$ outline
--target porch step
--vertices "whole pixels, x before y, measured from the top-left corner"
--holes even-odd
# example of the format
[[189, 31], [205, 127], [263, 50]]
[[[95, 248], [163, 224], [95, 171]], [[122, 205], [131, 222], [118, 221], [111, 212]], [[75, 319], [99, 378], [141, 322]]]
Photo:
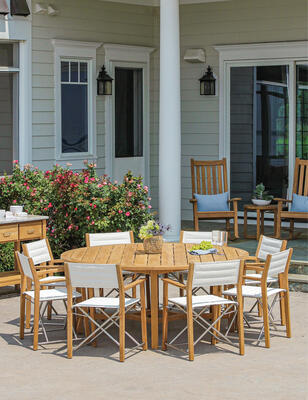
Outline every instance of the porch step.
[[308, 293], [308, 275], [296, 274], [290, 274], [288, 275], [289, 281], [289, 286], [290, 290], [295, 291], [305, 292]]
[[290, 266], [289, 274], [300, 275], [308, 276], [308, 261], [306, 261], [292, 260]]

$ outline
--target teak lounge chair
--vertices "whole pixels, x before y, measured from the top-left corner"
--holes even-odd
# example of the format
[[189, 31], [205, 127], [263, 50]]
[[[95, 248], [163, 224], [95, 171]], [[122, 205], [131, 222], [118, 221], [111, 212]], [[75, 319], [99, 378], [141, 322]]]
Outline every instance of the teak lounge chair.
[[[281, 231], [281, 220], [290, 220], [289, 239], [293, 239], [294, 227], [294, 220], [308, 220], [308, 212], [300, 211], [294, 211], [298, 209], [295, 206], [295, 202], [298, 198], [300, 199], [304, 199], [304, 196], [308, 197], [308, 160], [304, 160], [296, 158], [294, 174], [293, 183], [292, 195], [292, 199], [290, 200], [278, 198], [273, 199], [278, 202], [277, 221], [277, 228], [276, 237], [280, 239]], [[289, 210], [284, 210], [283, 206], [288, 203], [291, 203], [291, 206]], [[308, 198], [305, 200], [308, 201]]]
[[[226, 160], [224, 157], [222, 160], [208, 161], [197, 161], [191, 159], [192, 194], [192, 199], [189, 201], [193, 204], [194, 228], [197, 232], [199, 229], [199, 220], [207, 219], [211, 220], [218, 219], [226, 219], [226, 230], [230, 232], [230, 219], [234, 219], [234, 237], [235, 239], [239, 238], [238, 231], [238, 218], [237, 214], [238, 208], [238, 202], [241, 198], [227, 199], [228, 204], [233, 203], [233, 210], [230, 210], [228, 206], [224, 211], [211, 210], [207, 211], [200, 211], [198, 208], [198, 203], [195, 195], [221, 195], [229, 191], [228, 190]], [[212, 200], [212, 204], [217, 202]]]

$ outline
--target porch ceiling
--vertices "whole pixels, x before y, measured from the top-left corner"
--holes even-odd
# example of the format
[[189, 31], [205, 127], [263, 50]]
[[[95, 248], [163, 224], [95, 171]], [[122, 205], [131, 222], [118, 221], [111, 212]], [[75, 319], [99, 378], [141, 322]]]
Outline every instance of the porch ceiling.
[[[133, 4], [137, 5], [150, 6], [159, 6], [160, 4], [160, 0], [100, 0], [98, 1], [103, 1], [121, 3]], [[180, 4], [193, 4], [204, 3], [221, 2], [232, 1], [230, 0], [180, 0]]]

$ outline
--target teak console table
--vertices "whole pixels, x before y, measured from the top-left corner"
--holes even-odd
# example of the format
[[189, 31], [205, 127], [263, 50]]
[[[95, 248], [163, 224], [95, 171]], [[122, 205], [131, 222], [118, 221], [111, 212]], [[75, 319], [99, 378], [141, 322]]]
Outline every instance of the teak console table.
[[[49, 218], [45, 216], [35, 216], [29, 215], [25, 217], [18, 217], [8, 220], [5, 218], [0, 219], [0, 244], [11, 242], [14, 242], [14, 251], [20, 251], [22, 241], [29, 241], [37, 239], [42, 239], [46, 237], [46, 220]], [[12, 285], [20, 285], [20, 274], [17, 268], [16, 261], [14, 271], [0, 272], [0, 287]]]

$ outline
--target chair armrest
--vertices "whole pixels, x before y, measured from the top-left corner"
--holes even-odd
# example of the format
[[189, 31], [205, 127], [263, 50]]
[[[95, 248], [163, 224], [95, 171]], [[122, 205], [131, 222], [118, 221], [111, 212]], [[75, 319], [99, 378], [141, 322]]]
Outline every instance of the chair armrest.
[[[64, 271], [60, 271], [56, 268], [54, 268], [52, 269], [38, 270], [37, 273], [38, 276], [41, 277], [43, 276], [44, 277], [49, 274], [52, 273], [62, 272]], [[65, 281], [65, 277], [63, 277], [64, 279]]]
[[245, 271], [248, 270], [252, 270], [250, 269], [257, 271], [263, 272], [264, 271], [264, 267], [259, 266], [257, 265], [247, 264], [244, 269]]
[[234, 202], [237, 201], [235, 202], [240, 201], [243, 199], [241, 198], [231, 198], [233, 199], [229, 199], [228, 202], [231, 203], [229, 202]]
[[275, 198], [272, 200], [279, 202], [288, 203], [292, 203], [292, 200], [285, 199], [279, 198]]
[[256, 281], [261, 281], [261, 278], [246, 276], [247, 275], [243, 275], [242, 277], [245, 281], [245, 279]]
[[53, 259], [55, 260], [51, 260], [49, 263], [49, 265], [56, 264], [64, 264], [65, 262], [64, 260], [58, 259]]
[[186, 287], [187, 286], [181, 283], [168, 278], [163, 278], [162, 281], [175, 286], [181, 288], [185, 289]]
[[36, 270], [39, 271], [44, 271], [44, 270], [49, 273], [52, 272], [64, 272], [64, 266], [62, 265], [57, 266], [51, 265], [45, 265], [43, 266], [35, 266]]
[[266, 262], [254, 262], [246, 264], [247, 267], [250, 267], [255, 268], [256, 266], [259, 267], [264, 267], [265, 263]]
[[126, 291], [137, 286], [138, 285], [144, 284], [143, 283], [147, 280], [144, 278], [140, 279], [138, 279], [135, 281], [129, 284], [124, 286], [124, 291]]
[[197, 201], [197, 199], [193, 198], [189, 200], [191, 204], [192, 203], [196, 203]]

